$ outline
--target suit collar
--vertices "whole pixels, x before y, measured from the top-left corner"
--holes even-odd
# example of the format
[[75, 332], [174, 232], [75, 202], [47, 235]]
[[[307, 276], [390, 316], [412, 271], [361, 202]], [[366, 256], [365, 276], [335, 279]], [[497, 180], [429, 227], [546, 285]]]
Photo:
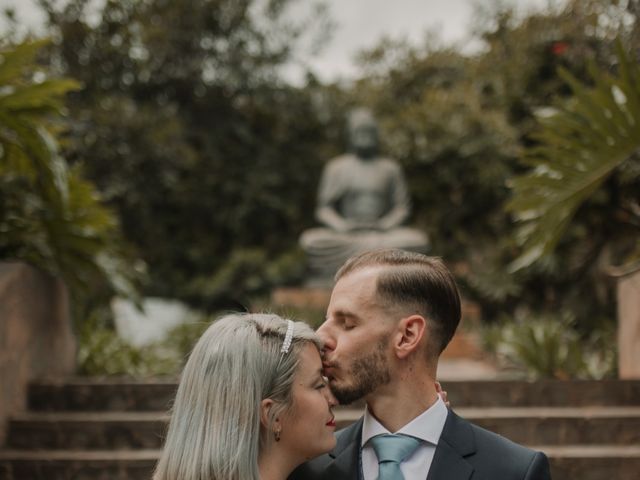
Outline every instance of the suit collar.
[[[334, 460], [327, 466], [325, 478], [334, 479], [351, 479], [360, 477], [360, 441], [362, 430], [363, 419], [361, 417], [357, 422], [346, 428], [337, 434], [337, 443], [335, 448], [328, 455]], [[354, 472], [357, 472], [356, 477], [354, 477]]]
[[472, 474], [474, 469], [471, 464], [466, 461], [465, 457], [472, 455], [476, 452], [475, 436], [470, 424], [459, 417], [450, 410], [434, 456], [427, 480], [438, 480], [442, 479], [453, 480], [468, 480]]
[[[477, 451], [474, 433], [469, 423], [459, 417], [449, 410], [446, 422], [436, 449], [427, 480], [468, 480], [475, 469], [464, 459]], [[333, 460], [327, 467], [324, 478], [335, 480], [360, 478], [360, 467], [359, 456], [363, 419], [361, 418], [355, 423], [338, 433], [336, 447], [328, 454]]]

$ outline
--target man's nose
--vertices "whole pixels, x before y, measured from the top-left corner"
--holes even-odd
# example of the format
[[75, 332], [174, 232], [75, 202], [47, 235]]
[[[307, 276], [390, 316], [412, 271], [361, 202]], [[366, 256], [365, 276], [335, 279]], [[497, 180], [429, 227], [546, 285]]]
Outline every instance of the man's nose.
[[316, 333], [321, 340], [324, 344], [324, 350], [333, 350], [335, 347], [335, 343], [331, 334], [331, 330], [326, 320], [316, 331]]

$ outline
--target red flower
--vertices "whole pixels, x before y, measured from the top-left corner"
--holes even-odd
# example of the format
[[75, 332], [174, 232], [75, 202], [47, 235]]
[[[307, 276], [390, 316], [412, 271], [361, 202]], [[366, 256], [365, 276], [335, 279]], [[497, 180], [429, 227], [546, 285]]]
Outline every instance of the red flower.
[[566, 42], [554, 42], [551, 47], [551, 50], [553, 54], [558, 56], [562, 55], [568, 50], [569, 46]]

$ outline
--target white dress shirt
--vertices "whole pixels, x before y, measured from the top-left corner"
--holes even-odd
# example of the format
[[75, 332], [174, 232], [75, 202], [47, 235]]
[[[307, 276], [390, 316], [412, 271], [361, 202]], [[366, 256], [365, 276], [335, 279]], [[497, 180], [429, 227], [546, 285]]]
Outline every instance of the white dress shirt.
[[393, 433], [408, 435], [421, 440], [419, 447], [401, 463], [400, 468], [406, 480], [425, 480], [432, 462], [437, 444], [441, 435], [449, 411], [439, 395], [436, 402], [424, 412], [396, 432], [390, 432], [375, 419], [368, 409], [365, 410], [362, 434], [362, 467], [365, 480], [376, 480], [378, 476], [378, 460], [372, 445], [367, 441], [376, 435]]

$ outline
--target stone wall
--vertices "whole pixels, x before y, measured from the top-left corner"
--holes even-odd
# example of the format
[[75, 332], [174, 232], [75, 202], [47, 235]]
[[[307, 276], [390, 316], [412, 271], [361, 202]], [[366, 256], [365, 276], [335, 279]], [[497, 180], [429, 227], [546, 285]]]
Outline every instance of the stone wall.
[[640, 265], [635, 265], [619, 275], [617, 281], [618, 329], [618, 356], [619, 378], [624, 379], [640, 379]]
[[7, 417], [12, 413], [23, 410], [26, 406], [26, 391], [28, 383], [34, 379], [62, 377], [74, 373], [76, 364], [76, 342], [71, 325], [67, 290], [62, 281], [23, 263], [9, 262], [0, 264], [0, 446], [4, 443]]

